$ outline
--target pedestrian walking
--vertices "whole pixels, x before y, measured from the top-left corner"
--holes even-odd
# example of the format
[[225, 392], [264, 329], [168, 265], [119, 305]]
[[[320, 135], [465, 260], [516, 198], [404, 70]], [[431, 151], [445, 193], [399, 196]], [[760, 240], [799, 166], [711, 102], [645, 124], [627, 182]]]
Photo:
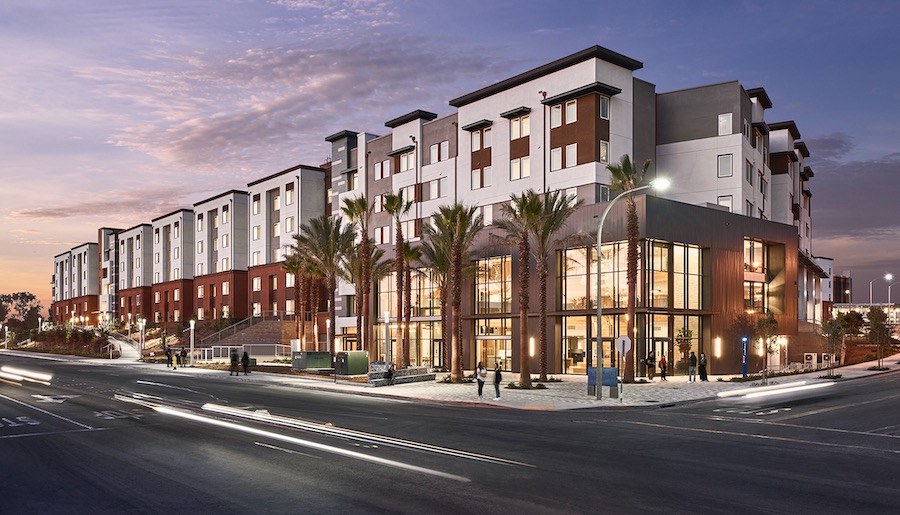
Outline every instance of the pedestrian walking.
[[699, 376], [701, 381], [708, 381], [708, 372], [707, 368], [708, 362], [705, 353], [701, 353], [699, 359]]
[[476, 379], [478, 387], [478, 398], [481, 399], [482, 398], [483, 390], [487, 375], [487, 371], [482, 362], [478, 362], [476, 369]]
[[185, 367], [185, 363], [187, 362], [187, 353], [184, 347], [183, 346], [180, 352], [180, 365]]
[[696, 382], [697, 363], [698, 361], [694, 351], [691, 351], [688, 359], [689, 363], [688, 372], [689, 370], [689, 382]]
[[243, 355], [241, 358], [241, 364], [243, 368], [244, 374], [245, 375], [249, 374], [250, 358], [248, 352], [244, 351]]
[[496, 395], [493, 400], [496, 401], [500, 400], [500, 385], [502, 377], [500, 366], [500, 362], [498, 360], [495, 365], [494, 374], [494, 386]]
[[167, 368], [171, 368], [173, 361], [172, 363], [173, 354], [171, 349], [167, 347], [166, 347], [164, 352], [166, 359]]
[[664, 355], [662, 355], [660, 359], [658, 365], [659, 363], [661, 381], [667, 381], [666, 377], [667, 369], [667, 363], [666, 359]]
[[240, 358], [236, 349], [232, 349], [230, 357], [230, 375], [239, 375], [239, 367], [238, 369]]
[[651, 350], [648, 354], [645, 362], [647, 369], [647, 377], [651, 382], [655, 375], [655, 367], [656, 365], [655, 352]]

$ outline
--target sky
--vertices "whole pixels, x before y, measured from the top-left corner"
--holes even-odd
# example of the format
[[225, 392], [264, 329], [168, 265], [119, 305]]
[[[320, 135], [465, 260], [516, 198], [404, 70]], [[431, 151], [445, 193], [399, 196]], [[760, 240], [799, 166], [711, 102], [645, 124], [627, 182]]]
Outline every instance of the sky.
[[[386, 135], [385, 121], [418, 109], [450, 115], [449, 100], [596, 44], [645, 63], [634, 75], [656, 85], [657, 93], [736, 79], [746, 88], [764, 87], [775, 105], [765, 114], [768, 122], [794, 120], [811, 152], [814, 255], [835, 258], [835, 272], [853, 276], [853, 301], [868, 302], [869, 281], [874, 280], [874, 302], [887, 301], [886, 271], [900, 277], [900, 99], [899, 32], [900, 1], [713, 1], [349, 0], [5, 0], [0, 3], [0, 293], [31, 291], [49, 308], [53, 257], [96, 237], [100, 226], [125, 229], [298, 164], [321, 165], [329, 156], [326, 136], [345, 129]], [[890, 300], [900, 302], [900, 286]]]

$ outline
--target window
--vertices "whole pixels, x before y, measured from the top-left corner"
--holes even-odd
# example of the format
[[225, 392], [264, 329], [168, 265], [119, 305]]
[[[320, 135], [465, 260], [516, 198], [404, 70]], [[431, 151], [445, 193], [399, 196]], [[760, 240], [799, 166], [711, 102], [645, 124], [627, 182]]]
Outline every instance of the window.
[[226, 257], [222, 259], [222, 271], [229, 271], [230, 269], [230, 258]]
[[257, 317], [261, 316], [261, 303], [253, 303], [252, 306], [252, 316]]
[[261, 277], [253, 277], [252, 282], [252, 291], [256, 292], [261, 291]]
[[276, 237], [280, 236], [280, 222], [276, 222], [273, 224], [272, 233], [272, 237]]
[[223, 305], [222, 308], [222, 317], [225, 318], [229, 318], [230, 316], [230, 306], [228, 305]]
[[179, 301], [180, 299], [180, 289], [175, 289], [173, 293], [173, 300], [175, 301]]
[[178, 280], [181, 279], [180, 272], [180, 268], [175, 268], [173, 272], [173, 278], [174, 280]]
[[763, 198], [765, 198], [766, 188], [766, 182], [764, 178], [764, 174], [760, 169], [757, 173], [758, 177], [758, 184], [759, 190], [762, 194]]
[[295, 313], [295, 303], [293, 299], [288, 299], [286, 300], [285, 309], [285, 314], [288, 315], [294, 315]]
[[198, 320], [204, 320], [204, 309], [201, 307], [200, 306], [197, 310], [197, 316]]
[[292, 233], [294, 230], [294, 217], [287, 217], [285, 221], [285, 233]]
[[435, 199], [447, 196], [447, 178], [440, 178], [428, 182], [429, 191], [429, 199]]
[[261, 227], [257, 225], [253, 227], [252, 232], [252, 239], [255, 241], [260, 239]]
[[487, 205], [479, 208], [478, 209], [477, 213], [482, 215], [483, 219], [483, 223], [485, 226], [493, 224], [493, 205]]
[[753, 165], [748, 159], [745, 163], [745, 179], [752, 187], [753, 183], [754, 171]]
[[374, 197], [373, 202], [373, 211], [376, 213], [382, 212], [384, 208], [384, 194], [379, 194]]
[[404, 172], [415, 168], [415, 155], [414, 151], [410, 151], [402, 154], [399, 156], [400, 164], [399, 172]]
[[717, 203], [719, 206], [726, 207], [729, 212], [732, 212], [733, 198], [730, 194], [726, 196], [718, 196]]
[[204, 275], [204, 263], [198, 263], [197, 266], [197, 275]]
[[721, 136], [730, 135], [732, 132], [732, 113], [727, 113], [718, 115], [718, 135]]
[[555, 105], [550, 107], [550, 124], [551, 128], [561, 127], [562, 123], [562, 105]]
[[510, 119], [510, 139], [513, 140], [530, 136], [530, 115], [526, 115]]
[[487, 127], [482, 129], [471, 132], [472, 152], [473, 152], [483, 149], [490, 148], [492, 145], [491, 127]]
[[252, 214], [256, 215], [259, 214], [260, 210], [260, 196], [261, 195], [257, 194], [253, 196], [252, 205]]
[[491, 186], [491, 167], [483, 167], [485, 168], [472, 170], [472, 190], [479, 189]]
[[754, 207], [752, 202], [746, 199], [745, 204], [745, 210], [744, 215], [748, 216], [752, 216], [753, 212], [753, 207]]
[[197, 232], [202, 232], [203, 228], [203, 215], [202, 213], [197, 215]]
[[574, 207], [578, 200], [577, 193], [577, 188], [568, 188], [564, 191], [564, 195], [569, 201], [568, 203], [570, 207]]
[[724, 155], [719, 155], [717, 159], [718, 160], [717, 171], [717, 177], [722, 178], [729, 177], [733, 176], [733, 158], [732, 154], [726, 154]]
[[742, 133], [745, 138], [749, 140], [750, 138], [750, 125], [747, 119], [743, 119], [742, 122]]
[[375, 180], [383, 179], [389, 176], [390, 174], [389, 160], [374, 163], [374, 174]]
[[161, 303], [160, 302], [160, 292], [158, 291], [156, 292], [154, 292], [154, 302], [157, 304]]
[[604, 163], [609, 163], [609, 142], [601, 140], [599, 143], [600, 144], [599, 149], [599, 162]]
[[418, 200], [416, 194], [416, 185], [410, 185], [400, 189], [399, 194], [403, 202], [403, 203], [412, 202], [417, 202]]
[[597, 184], [595, 191], [595, 202], [608, 202], [610, 199], [610, 190], [608, 185], [601, 184]]
[[225, 295], [229, 295], [230, 289], [230, 282], [226, 281], [222, 283], [222, 295], [225, 296]]
[[438, 144], [434, 144], [430, 146], [430, 164], [432, 164], [449, 159], [449, 141], [445, 140]]
[[176, 247], [173, 249], [174, 259], [177, 260], [180, 258], [180, 247]]
[[347, 191], [352, 191], [358, 189], [358, 174], [356, 170], [352, 170], [354, 171], [347, 172], [346, 175]]
[[408, 240], [420, 236], [420, 232], [418, 230], [419, 227], [418, 220], [408, 220], [400, 223], [402, 232], [404, 236], [404, 238]]
[[439, 144], [432, 144], [430, 147], [430, 163], [434, 163], [439, 162], [440, 158], [439, 149]]
[[294, 192], [293, 183], [286, 185], [285, 196], [285, 205], [290, 205], [294, 203]]
[[251, 263], [254, 267], [255, 266], [260, 264], [260, 252], [255, 250], [252, 254], [252, 259]]
[[766, 284], [761, 282], [744, 281], [744, 306], [746, 310], [751, 310], [757, 312], [764, 312], [766, 309]]
[[[159, 252], [154, 253], [154, 259], [155, 263], [159, 264], [161, 259], [160, 256], [161, 256]], [[136, 268], [140, 268], [140, 258], [138, 257], [136, 258], [135, 259], [135, 264]]]
[[276, 194], [273, 198], [272, 205], [273, 210], [280, 210], [281, 205], [280, 204], [280, 196]]
[[562, 169], [562, 148], [552, 148], [550, 156], [550, 171], [556, 171]]
[[282, 260], [283, 256], [283, 249], [281, 248], [277, 248], [274, 252], [275, 256], [275, 260], [278, 261]]
[[374, 235], [375, 245], [390, 244], [391, 242], [391, 237], [390, 226], [384, 226], [375, 228]]
[[609, 113], [610, 99], [607, 97], [600, 97], [600, 109], [599, 118], [609, 120]]
[[513, 280], [511, 255], [494, 257], [478, 260], [477, 264], [475, 282], [475, 314], [483, 314], [510, 313], [512, 308], [512, 284]]
[[229, 235], [227, 234], [223, 234], [222, 239], [222, 248], [227, 248], [229, 245]]
[[510, 160], [510, 180], [515, 180], [530, 177], [530, 156], [526, 156], [521, 158]]
[[564, 165], [566, 168], [573, 167], [577, 165], [577, 144], [573, 143], [566, 146], [565, 149], [565, 161]]
[[569, 124], [573, 123], [577, 121], [577, 100], [571, 100], [565, 103], [565, 123]]
[[175, 222], [174, 225], [174, 238], [176, 238], [176, 239], [180, 237], [180, 226], [179, 222]]
[[222, 211], [222, 223], [224, 224], [228, 224], [229, 222], [229, 210], [228, 206], [223, 206]]

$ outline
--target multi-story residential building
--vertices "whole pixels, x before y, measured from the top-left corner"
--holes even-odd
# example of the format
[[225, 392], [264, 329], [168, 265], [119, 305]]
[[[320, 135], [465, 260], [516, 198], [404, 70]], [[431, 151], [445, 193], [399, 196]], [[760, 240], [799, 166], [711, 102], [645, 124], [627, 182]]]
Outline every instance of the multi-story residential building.
[[215, 320], [229, 318], [240, 320], [248, 317], [248, 282], [249, 194], [244, 191], [232, 190], [194, 204], [194, 211], [196, 218], [195, 244], [194, 306], [197, 320]]
[[122, 229], [100, 228], [98, 232], [98, 237], [100, 260], [99, 312], [103, 321], [109, 322], [118, 318], [118, 235]]
[[153, 322], [166, 324], [186, 320], [193, 312], [194, 238], [194, 211], [187, 209], [180, 209], [152, 220], [153, 275], [152, 280], [152, 300]]
[[140, 224], [118, 233], [118, 279], [119, 283], [118, 294], [118, 318], [121, 324], [126, 324], [130, 326], [137, 323], [139, 319], [153, 320], [152, 286], [153, 270], [152, 262], [153, 258], [153, 227], [149, 224]]
[[294, 314], [293, 277], [285, 273], [283, 263], [287, 247], [293, 243], [293, 236], [299, 233], [299, 227], [313, 218], [326, 213], [326, 168], [298, 165], [248, 184], [250, 208], [249, 219], [249, 264], [248, 269], [250, 314], [254, 316]]
[[852, 279], [849, 273], [846, 273], [842, 275], [832, 275], [833, 287], [834, 303], [840, 303], [847, 304], [852, 303]]
[[100, 322], [99, 309], [99, 260], [97, 243], [89, 242], [72, 248], [70, 251], [54, 256], [54, 295], [51, 307], [52, 318], [57, 324], [68, 323], [82, 325], [95, 325]]

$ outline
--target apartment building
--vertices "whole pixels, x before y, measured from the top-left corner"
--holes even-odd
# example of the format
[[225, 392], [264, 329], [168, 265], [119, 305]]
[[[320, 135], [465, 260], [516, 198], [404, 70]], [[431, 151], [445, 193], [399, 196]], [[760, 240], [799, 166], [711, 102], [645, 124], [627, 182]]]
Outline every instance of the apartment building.
[[293, 291], [294, 278], [286, 273], [283, 267], [286, 250], [293, 242], [293, 236], [299, 233], [299, 227], [313, 218], [326, 213], [326, 168], [299, 165], [247, 184], [250, 206], [249, 219], [249, 262], [248, 267], [250, 316], [293, 315], [295, 311]]
[[194, 204], [194, 213], [196, 217], [195, 246], [194, 305], [197, 320], [215, 320], [231, 318], [241, 320], [248, 316], [248, 277], [249, 195], [246, 191], [231, 190]]
[[149, 224], [140, 224], [120, 232], [117, 236], [118, 254], [118, 279], [119, 283], [118, 294], [118, 317], [120, 324], [136, 324], [139, 319], [149, 320], [153, 319], [152, 287], [153, 269], [152, 263], [153, 257], [153, 227]]
[[165, 324], [177, 323], [187, 319], [193, 314], [194, 236], [194, 212], [189, 209], [180, 209], [152, 220], [152, 249], [153, 253], [152, 272], [152, 322]]
[[100, 321], [99, 302], [99, 260], [97, 243], [87, 242], [54, 257], [53, 292], [51, 311], [54, 321], [59, 324], [68, 323], [82, 325], [95, 325]]

